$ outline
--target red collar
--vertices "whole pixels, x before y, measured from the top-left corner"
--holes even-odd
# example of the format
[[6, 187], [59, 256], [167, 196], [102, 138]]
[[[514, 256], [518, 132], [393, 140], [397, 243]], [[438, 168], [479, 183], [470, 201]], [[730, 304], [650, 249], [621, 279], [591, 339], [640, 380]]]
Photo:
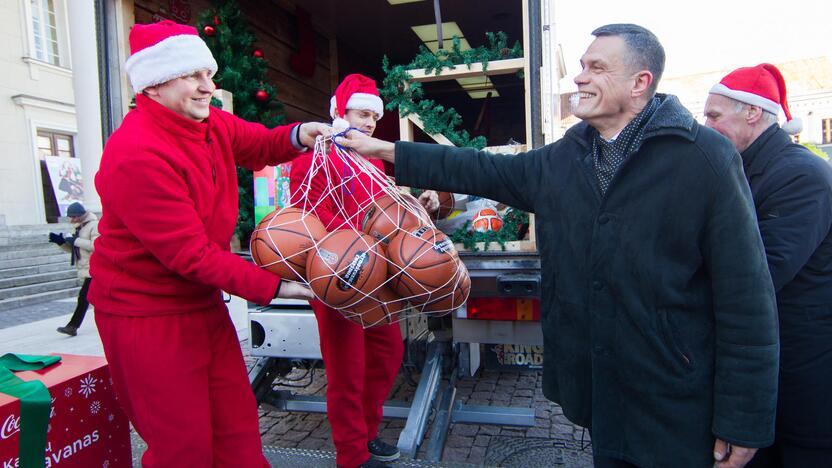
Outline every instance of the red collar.
[[137, 110], [142, 114], [148, 116], [149, 120], [158, 126], [163, 130], [184, 138], [196, 140], [207, 140], [211, 128], [210, 117], [200, 122], [195, 121], [182, 116], [174, 112], [150, 98], [142, 94], [136, 95], [136, 102]]

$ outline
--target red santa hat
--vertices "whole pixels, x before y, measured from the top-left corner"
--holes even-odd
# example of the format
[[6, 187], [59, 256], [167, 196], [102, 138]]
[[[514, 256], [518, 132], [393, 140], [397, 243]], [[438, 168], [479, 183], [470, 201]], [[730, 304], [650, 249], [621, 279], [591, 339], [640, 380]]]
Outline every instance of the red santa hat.
[[218, 66], [211, 52], [194, 27], [177, 23], [169, 20], [166, 20], [151, 24], [137, 24], [133, 26], [129, 38], [131, 54], [124, 65], [134, 90], [137, 94], [148, 87], [160, 84], [179, 77], [188, 75], [204, 69], [210, 70], [212, 74], [216, 73]]
[[333, 119], [333, 127], [337, 134], [349, 127], [349, 125], [344, 118], [346, 110], [350, 109], [369, 110], [375, 112], [379, 117], [383, 116], [383, 102], [379, 96], [376, 83], [373, 79], [360, 74], [351, 74], [346, 77], [338, 86], [330, 101], [330, 114]]
[[787, 101], [785, 80], [779, 70], [772, 64], [764, 63], [756, 66], [739, 68], [726, 75], [720, 82], [711, 88], [710, 93], [722, 95], [744, 103], [760, 107], [764, 110], [777, 115], [782, 107], [787, 122], [780, 127], [789, 134], [798, 134], [802, 128], [801, 119], [792, 117]]

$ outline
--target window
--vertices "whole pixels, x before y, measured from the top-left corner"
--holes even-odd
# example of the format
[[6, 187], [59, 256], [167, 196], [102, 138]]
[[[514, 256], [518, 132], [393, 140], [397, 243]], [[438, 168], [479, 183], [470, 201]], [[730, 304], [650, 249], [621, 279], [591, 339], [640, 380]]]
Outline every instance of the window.
[[38, 130], [37, 135], [37, 142], [38, 154], [41, 160], [46, 156], [75, 157], [74, 152], [73, 138], [72, 135], [65, 134], [43, 130]]
[[31, 14], [34, 49], [34, 58], [57, 66], [61, 66], [60, 48], [58, 40], [59, 36], [58, 31], [58, 22], [54, 0], [30, 0], [31, 4]]
[[826, 118], [822, 120], [822, 144], [828, 144], [832, 143], [832, 118]]

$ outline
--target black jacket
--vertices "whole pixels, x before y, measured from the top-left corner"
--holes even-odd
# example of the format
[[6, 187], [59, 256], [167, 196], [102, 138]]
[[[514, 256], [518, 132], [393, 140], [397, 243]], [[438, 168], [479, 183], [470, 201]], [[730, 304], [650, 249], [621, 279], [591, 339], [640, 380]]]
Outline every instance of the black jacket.
[[398, 142], [396, 146], [396, 180], [404, 185], [480, 195], [535, 213], [538, 245], [542, 261], [542, 324], [545, 349], [543, 394], [563, 407], [564, 413], [573, 422], [591, 428], [593, 450], [598, 454], [624, 459], [643, 467], [712, 466], [714, 435], [737, 445], [762, 448], [773, 441], [778, 357], [775, 299], [749, 189], [743, 174], [740, 157], [725, 138], [699, 125], [674, 96], [660, 96], [662, 103], [645, 127], [644, 139], [618, 171], [603, 199], [592, 170], [591, 139], [597, 132], [583, 122], [569, 130], [564, 138], [550, 145], [515, 156], [493, 155], [471, 149]]
[[772, 125], [741, 154], [756, 207], [759, 224], [777, 297], [779, 315], [781, 346], [780, 388], [777, 419], [777, 437], [799, 444], [816, 447], [832, 447], [832, 400], [829, 396], [832, 391], [832, 168], [805, 148], [792, 142], [788, 135], [776, 125]]

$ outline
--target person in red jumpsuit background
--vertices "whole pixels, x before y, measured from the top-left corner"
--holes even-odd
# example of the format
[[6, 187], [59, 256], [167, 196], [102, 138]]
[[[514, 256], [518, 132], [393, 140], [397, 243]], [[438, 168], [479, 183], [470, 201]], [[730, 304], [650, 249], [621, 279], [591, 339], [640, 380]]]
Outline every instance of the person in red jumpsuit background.
[[[399, 449], [378, 438], [378, 427], [382, 417], [382, 407], [395, 380], [403, 355], [403, 342], [398, 323], [365, 329], [345, 318], [342, 314], [314, 299], [310, 304], [317, 318], [322, 353], [327, 379], [327, 411], [336, 452], [336, 465], [341, 468], [368, 467], [386, 467], [386, 463], [400, 458]], [[307, 181], [307, 175], [313, 163], [314, 153], [310, 151], [291, 162], [290, 181], [293, 203], [298, 206], [310, 206], [328, 231], [353, 228], [360, 231], [363, 214], [360, 207], [383, 194], [382, 187], [353, 162], [346, 163], [331, 150], [325, 164]], [[333, 131], [347, 125], [371, 136], [383, 112], [383, 105], [374, 80], [359, 74], [351, 74], [340, 83], [331, 99], [330, 114], [334, 118]], [[439, 208], [437, 193], [427, 190], [418, 199], [430, 212]], [[384, 173], [387, 169], [379, 159], [366, 160]]]
[[217, 69], [216, 61], [193, 27], [164, 21], [152, 24], [134, 26], [130, 34], [131, 55], [125, 66], [136, 96], [136, 105], [106, 144], [95, 183], [102, 202], [103, 213], [91, 265], [93, 280], [89, 295], [118, 399], [148, 448], [141, 459], [144, 467], [267, 467], [260, 438], [256, 402], [251, 389], [236, 332], [221, 295], [222, 290], [260, 304], [268, 304], [274, 297], [313, 298], [307, 287], [281, 279], [229, 252], [238, 212], [236, 164], [253, 170], [291, 160], [315, 142], [317, 135], [330, 135], [329, 126], [319, 123], [292, 124], [271, 129], [245, 121], [209, 105], [215, 86], [211, 79]]

